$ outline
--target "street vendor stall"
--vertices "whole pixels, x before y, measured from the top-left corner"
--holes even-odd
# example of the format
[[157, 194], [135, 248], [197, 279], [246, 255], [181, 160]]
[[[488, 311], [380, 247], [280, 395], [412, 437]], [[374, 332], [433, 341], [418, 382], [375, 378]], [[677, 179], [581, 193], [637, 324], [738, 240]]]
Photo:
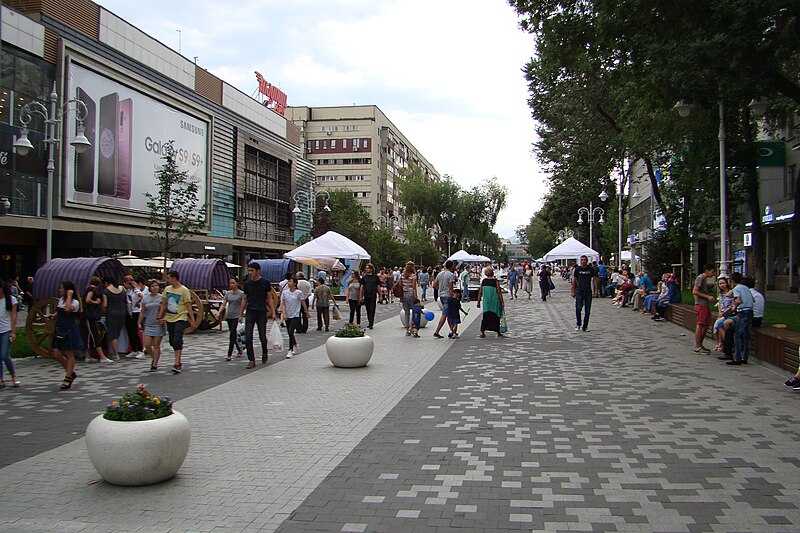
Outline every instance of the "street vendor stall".
[[560, 260], [578, 260], [582, 255], [586, 255], [590, 261], [599, 259], [599, 254], [595, 251], [581, 242], [574, 238], [570, 237], [549, 251], [549, 252], [542, 257], [545, 262], [550, 262]]

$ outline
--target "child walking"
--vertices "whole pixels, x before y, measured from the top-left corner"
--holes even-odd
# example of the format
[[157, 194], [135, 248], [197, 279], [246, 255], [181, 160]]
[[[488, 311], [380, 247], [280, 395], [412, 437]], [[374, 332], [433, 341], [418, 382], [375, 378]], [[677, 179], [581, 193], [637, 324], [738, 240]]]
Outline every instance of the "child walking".
[[461, 300], [462, 292], [460, 289], [453, 289], [453, 296], [448, 307], [448, 313], [447, 320], [451, 331], [448, 335], [448, 338], [454, 339], [459, 338], [458, 327], [461, 322], [461, 318], [460, 317], [461, 313], [467, 314], [467, 311], [463, 309]]

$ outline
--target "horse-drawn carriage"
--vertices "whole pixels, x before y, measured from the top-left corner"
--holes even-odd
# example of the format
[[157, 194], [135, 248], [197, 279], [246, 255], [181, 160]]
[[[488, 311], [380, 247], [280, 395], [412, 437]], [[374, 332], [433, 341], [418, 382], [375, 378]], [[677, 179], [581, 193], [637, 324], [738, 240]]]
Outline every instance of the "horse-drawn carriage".
[[201, 259], [188, 258], [175, 260], [170, 269], [179, 273], [181, 283], [190, 289], [192, 293], [192, 307], [200, 318], [199, 323], [190, 325], [186, 332], [191, 332], [196, 329], [203, 330], [209, 330], [218, 326], [220, 322], [218, 318], [219, 312], [223, 302], [224, 295], [223, 291], [227, 290], [230, 277], [225, 261], [218, 259]]

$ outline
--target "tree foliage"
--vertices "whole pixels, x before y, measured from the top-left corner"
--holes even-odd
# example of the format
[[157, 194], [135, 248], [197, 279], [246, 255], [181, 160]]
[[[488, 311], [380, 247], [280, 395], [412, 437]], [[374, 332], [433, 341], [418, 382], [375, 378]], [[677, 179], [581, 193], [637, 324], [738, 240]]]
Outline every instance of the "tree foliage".
[[150, 233], [157, 242], [166, 266], [167, 256], [171, 252], [192, 233], [200, 232], [205, 226], [205, 205], [200, 205], [199, 184], [187, 171], [180, 169], [176, 161], [176, 151], [171, 141], [163, 146], [162, 165], [155, 171], [155, 193], [145, 192], [147, 209], [149, 213]]

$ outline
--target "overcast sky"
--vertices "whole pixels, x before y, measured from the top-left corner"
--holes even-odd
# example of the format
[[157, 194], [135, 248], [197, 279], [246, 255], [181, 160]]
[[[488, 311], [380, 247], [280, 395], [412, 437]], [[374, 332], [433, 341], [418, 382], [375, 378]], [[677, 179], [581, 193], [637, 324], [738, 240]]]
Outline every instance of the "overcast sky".
[[181, 53], [190, 59], [197, 55], [199, 64], [250, 95], [256, 87], [255, 69], [287, 93], [289, 105], [378, 104], [441, 174], [449, 174], [466, 187], [494, 175], [509, 189], [509, 205], [501, 215], [496, 230], [503, 236], [511, 237], [515, 227], [526, 222], [539, 205], [546, 186], [531, 150], [534, 126], [526, 103], [527, 90], [520, 70], [532, 52], [531, 38], [519, 30], [515, 13], [504, 0], [238, 0], [153, 1], [101, 0], [100, 4], [177, 50], [179, 28], [181, 32]]

